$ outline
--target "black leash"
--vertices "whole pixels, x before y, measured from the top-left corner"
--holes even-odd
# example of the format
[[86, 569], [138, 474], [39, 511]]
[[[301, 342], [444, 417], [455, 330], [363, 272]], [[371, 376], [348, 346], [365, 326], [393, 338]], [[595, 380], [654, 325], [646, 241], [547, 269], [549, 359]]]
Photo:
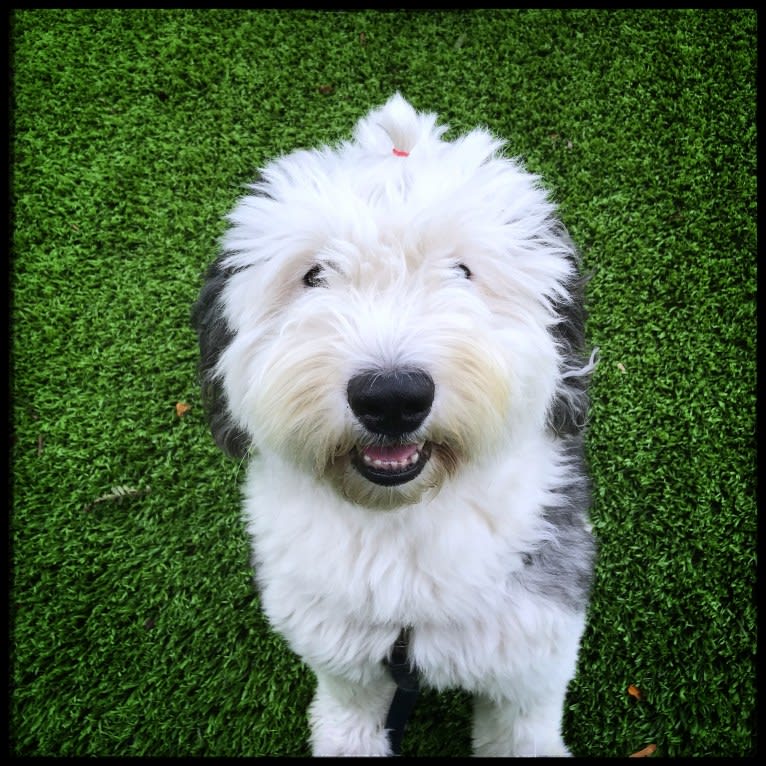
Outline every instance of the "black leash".
[[416, 702], [419, 691], [419, 682], [417, 670], [408, 659], [408, 651], [411, 628], [403, 628], [393, 646], [390, 659], [384, 660], [397, 687], [387, 715], [385, 726], [388, 732], [393, 755], [401, 755], [401, 745], [407, 723]]

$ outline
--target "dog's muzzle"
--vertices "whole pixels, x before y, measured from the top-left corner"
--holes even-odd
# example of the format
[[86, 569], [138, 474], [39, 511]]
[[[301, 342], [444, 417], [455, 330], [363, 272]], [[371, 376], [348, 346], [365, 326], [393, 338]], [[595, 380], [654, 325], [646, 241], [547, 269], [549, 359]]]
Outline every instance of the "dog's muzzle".
[[378, 437], [373, 445], [356, 447], [352, 455], [352, 462], [357, 471], [368, 480], [383, 486], [393, 486], [411, 481], [421, 472], [432, 452], [429, 442], [408, 441], [408, 437], [420, 427], [429, 413], [434, 399], [435, 387], [432, 377], [422, 370], [365, 371], [351, 378], [347, 387], [348, 402], [357, 419], [369, 433]]

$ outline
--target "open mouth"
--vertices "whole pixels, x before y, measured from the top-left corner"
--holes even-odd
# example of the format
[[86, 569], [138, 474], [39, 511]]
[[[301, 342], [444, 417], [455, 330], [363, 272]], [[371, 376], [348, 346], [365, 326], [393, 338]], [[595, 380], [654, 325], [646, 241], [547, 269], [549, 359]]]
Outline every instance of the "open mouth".
[[430, 443], [400, 445], [359, 447], [353, 454], [352, 462], [357, 471], [369, 481], [384, 486], [395, 486], [410, 481], [419, 475], [430, 456]]

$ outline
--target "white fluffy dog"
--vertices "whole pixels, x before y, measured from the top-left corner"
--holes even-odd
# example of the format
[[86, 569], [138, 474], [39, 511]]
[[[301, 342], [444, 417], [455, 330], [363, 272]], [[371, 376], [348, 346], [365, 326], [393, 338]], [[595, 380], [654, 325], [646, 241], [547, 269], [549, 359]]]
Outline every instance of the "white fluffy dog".
[[433, 114], [418, 113], [398, 94], [358, 123], [352, 140], [331, 148], [295, 152], [269, 163], [229, 216], [230, 226], [194, 311], [211, 426], [218, 444], [232, 456], [250, 455], [244, 505], [262, 606], [271, 623], [316, 674], [317, 689], [309, 714], [315, 755], [392, 754], [385, 720], [397, 685], [389, 668], [395, 640], [421, 682], [439, 689], [462, 687], [475, 695], [473, 742], [477, 755], [567, 755], [561, 734], [562, 708], [583, 632], [594, 549], [587, 518], [589, 498], [582, 443], [590, 362], [583, 355], [583, 317], [577, 254], [538, 178], [501, 154], [503, 143], [481, 128], [448, 143]]

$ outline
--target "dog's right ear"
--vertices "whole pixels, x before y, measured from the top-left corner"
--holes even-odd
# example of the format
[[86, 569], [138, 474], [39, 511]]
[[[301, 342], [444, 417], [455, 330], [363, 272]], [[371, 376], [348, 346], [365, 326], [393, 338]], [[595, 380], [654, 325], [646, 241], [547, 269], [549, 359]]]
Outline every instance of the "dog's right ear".
[[251, 442], [247, 434], [232, 420], [222, 382], [215, 369], [222, 352], [232, 342], [234, 335], [224, 317], [222, 299], [222, 293], [228, 280], [237, 269], [227, 268], [223, 263], [224, 253], [208, 269], [199, 298], [192, 308], [191, 321], [198, 335], [200, 350], [199, 373], [203, 404], [211, 431], [217, 445], [230, 457], [241, 459], [247, 454]]

